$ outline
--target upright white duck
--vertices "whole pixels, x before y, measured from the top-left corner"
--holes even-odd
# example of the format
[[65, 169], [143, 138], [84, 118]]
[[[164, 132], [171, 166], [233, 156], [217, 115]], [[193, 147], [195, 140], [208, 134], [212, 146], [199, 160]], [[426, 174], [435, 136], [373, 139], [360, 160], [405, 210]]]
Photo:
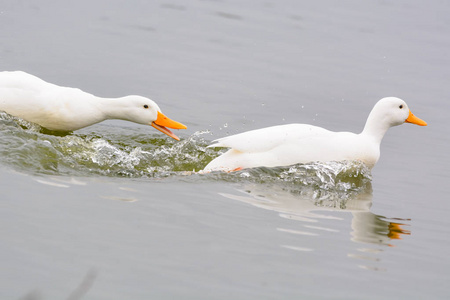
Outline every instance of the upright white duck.
[[204, 171], [213, 171], [217, 170], [230, 171], [262, 166], [266, 167], [287, 166], [299, 163], [356, 160], [364, 162], [369, 168], [373, 168], [380, 156], [380, 146], [383, 136], [390, 127], [400, 125], [406, 122], [426, 126], [426, 122], [413, 115], [404, 100], [394, 97], [387, 97], [378, 101], [369, 115], [363, 131], [359, 134], [347, 132], [333, 132], [316, 126], [305, 124], [292, 124], [276, 126], [245, 132], [215, 140], [213, 144], [207, 147], [228, 147], [232, 149], [213, 160], [205, 167]]
[[8, 72], [0, 72], [0, 110], [12, 115], [37, 124], [49, 130], [66, 132], [76, 130], [109, 119], [120, 119], [151, 126], [173, 138], [179, 140], [167, 127], [174, 129], [186, 129], [185, 125], [167, 118], [153, 100], [140, 96], [129, 96], [118, 98], [100, 98], [76, 88], [63, 87], [52, 84], [30, 74], [20, 71]]

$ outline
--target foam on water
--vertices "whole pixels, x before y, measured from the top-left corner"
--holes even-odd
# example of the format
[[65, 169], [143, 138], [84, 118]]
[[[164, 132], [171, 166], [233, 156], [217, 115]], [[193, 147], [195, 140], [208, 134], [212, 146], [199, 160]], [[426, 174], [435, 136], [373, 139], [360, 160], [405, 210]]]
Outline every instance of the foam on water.
[[208, 132], [198, 132], [180, 142], [175, 141], [155, 131], [144, 135], [139, 132], [127, 131], [122, 134], [115, 131], [105, 131], [100, 136], [96, 133], [82, 134], [77, 133], [62, 135], [57, 135], [53, 132], [49, 132], [34, 124], [15, 118], [3, 113], [0, 117], [0, 138], [2, 142], [0, 146], [1, 162], [15, 168], [25, 170], [30, 173], [41, 173], [55, 175], [66, 175], [87, 176], [100, 175], [118, 177], [165, 177], [179, 174], [183, 171], [199, 171], [217, 153], [206, 148], [207, 142], [201, 137]]

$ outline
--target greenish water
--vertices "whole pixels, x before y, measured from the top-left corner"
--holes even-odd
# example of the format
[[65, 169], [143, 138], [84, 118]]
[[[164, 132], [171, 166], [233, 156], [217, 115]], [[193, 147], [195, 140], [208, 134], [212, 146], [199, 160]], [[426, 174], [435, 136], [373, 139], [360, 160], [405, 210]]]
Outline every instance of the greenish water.
[[95, 132], [84, 134], [76, 134], [68, 133], [62, 136], [55, 135], [34, 124], [3, 114], [1, 119], [4, 142], [1, 147], [5, 154], [13, 152], [15, 156], [9, 155], [3, 155], [4, 163], [12, 165], [19, 169], [30, 170], [43, 174], [89, 176], [102, 175], [116, 177], [150, 177], [167, 176], [175, 172], [201, 170], [206, 163], [216, 154], [206, 148], [207, 144], [202, 136], [208, 132], [199, 132], [180, 142], [169, 140], [159, 134], [154, 132], [150, 135], [130, 130], [123, 130], [119, 128], [111, 132], [105, 132], [102, 136]]

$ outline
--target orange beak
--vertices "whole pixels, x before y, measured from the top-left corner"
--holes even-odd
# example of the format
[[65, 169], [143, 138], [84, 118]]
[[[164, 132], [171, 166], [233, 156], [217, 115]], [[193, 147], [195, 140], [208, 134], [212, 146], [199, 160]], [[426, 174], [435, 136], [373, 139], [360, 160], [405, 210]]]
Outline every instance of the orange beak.
[[413, 115], [411, 111], [410, 110], [408, 118], [404, 122], [416, 124], [422, 126], [427, 126], [427, 123], [414, 115]]
[[152, 128], [153, 127], [176, 140], [180, 140], [179, 138], [168, 129], [165, 127], [168, 127], [174, 129], [186, 129], [188, 128], [184, 125], [180, 123], [170, 119], [167, 117], [162, 113], [158, 111], [157, 115], [157, 119], [151, 123]]

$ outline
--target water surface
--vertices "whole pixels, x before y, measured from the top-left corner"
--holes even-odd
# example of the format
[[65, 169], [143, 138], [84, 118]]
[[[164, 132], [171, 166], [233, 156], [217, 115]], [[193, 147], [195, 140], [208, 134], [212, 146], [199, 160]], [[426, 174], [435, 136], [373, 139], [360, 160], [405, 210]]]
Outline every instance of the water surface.
[[[393, 3], [378, 1], [359, 2], [239, 1], [106, 1], [67, 3], [44, 0], [6, 2], [0, 5], [0, 65], [2, 70], [23, 70], [58, 85], [77, 87], [99, 96], [116, 97], [136, 93], [156, 100], [166, 115], [187, 125], [179, 143], [148, 127], [121, 121], [108, 121], [65, 135], [54, 135], [33, 124], [0, 113], [1, 255], [2, 259], [0, 299], [352, 299], [445, 299], [449, 294], [448, 224], [448, 150], [450, 146], [447, 127], [449, 62], [450, 5], [444, 2], [397, 1]], [[230, 134], [277, 124], [309, 123], [338, 131], [361, 131], [369, 111], [378, 99], [394, 95], [407, 101], [414, 114], [429, 122], [427, 128], [407, 124], [391, 129], [383, 140], [380, 160], [372, 172], [359, 163], [307, 164], [281, 168], [259, 168], [231, 173], [204, 174], [197, 172], [223, 150], [205, 148], [213, 139]]]

